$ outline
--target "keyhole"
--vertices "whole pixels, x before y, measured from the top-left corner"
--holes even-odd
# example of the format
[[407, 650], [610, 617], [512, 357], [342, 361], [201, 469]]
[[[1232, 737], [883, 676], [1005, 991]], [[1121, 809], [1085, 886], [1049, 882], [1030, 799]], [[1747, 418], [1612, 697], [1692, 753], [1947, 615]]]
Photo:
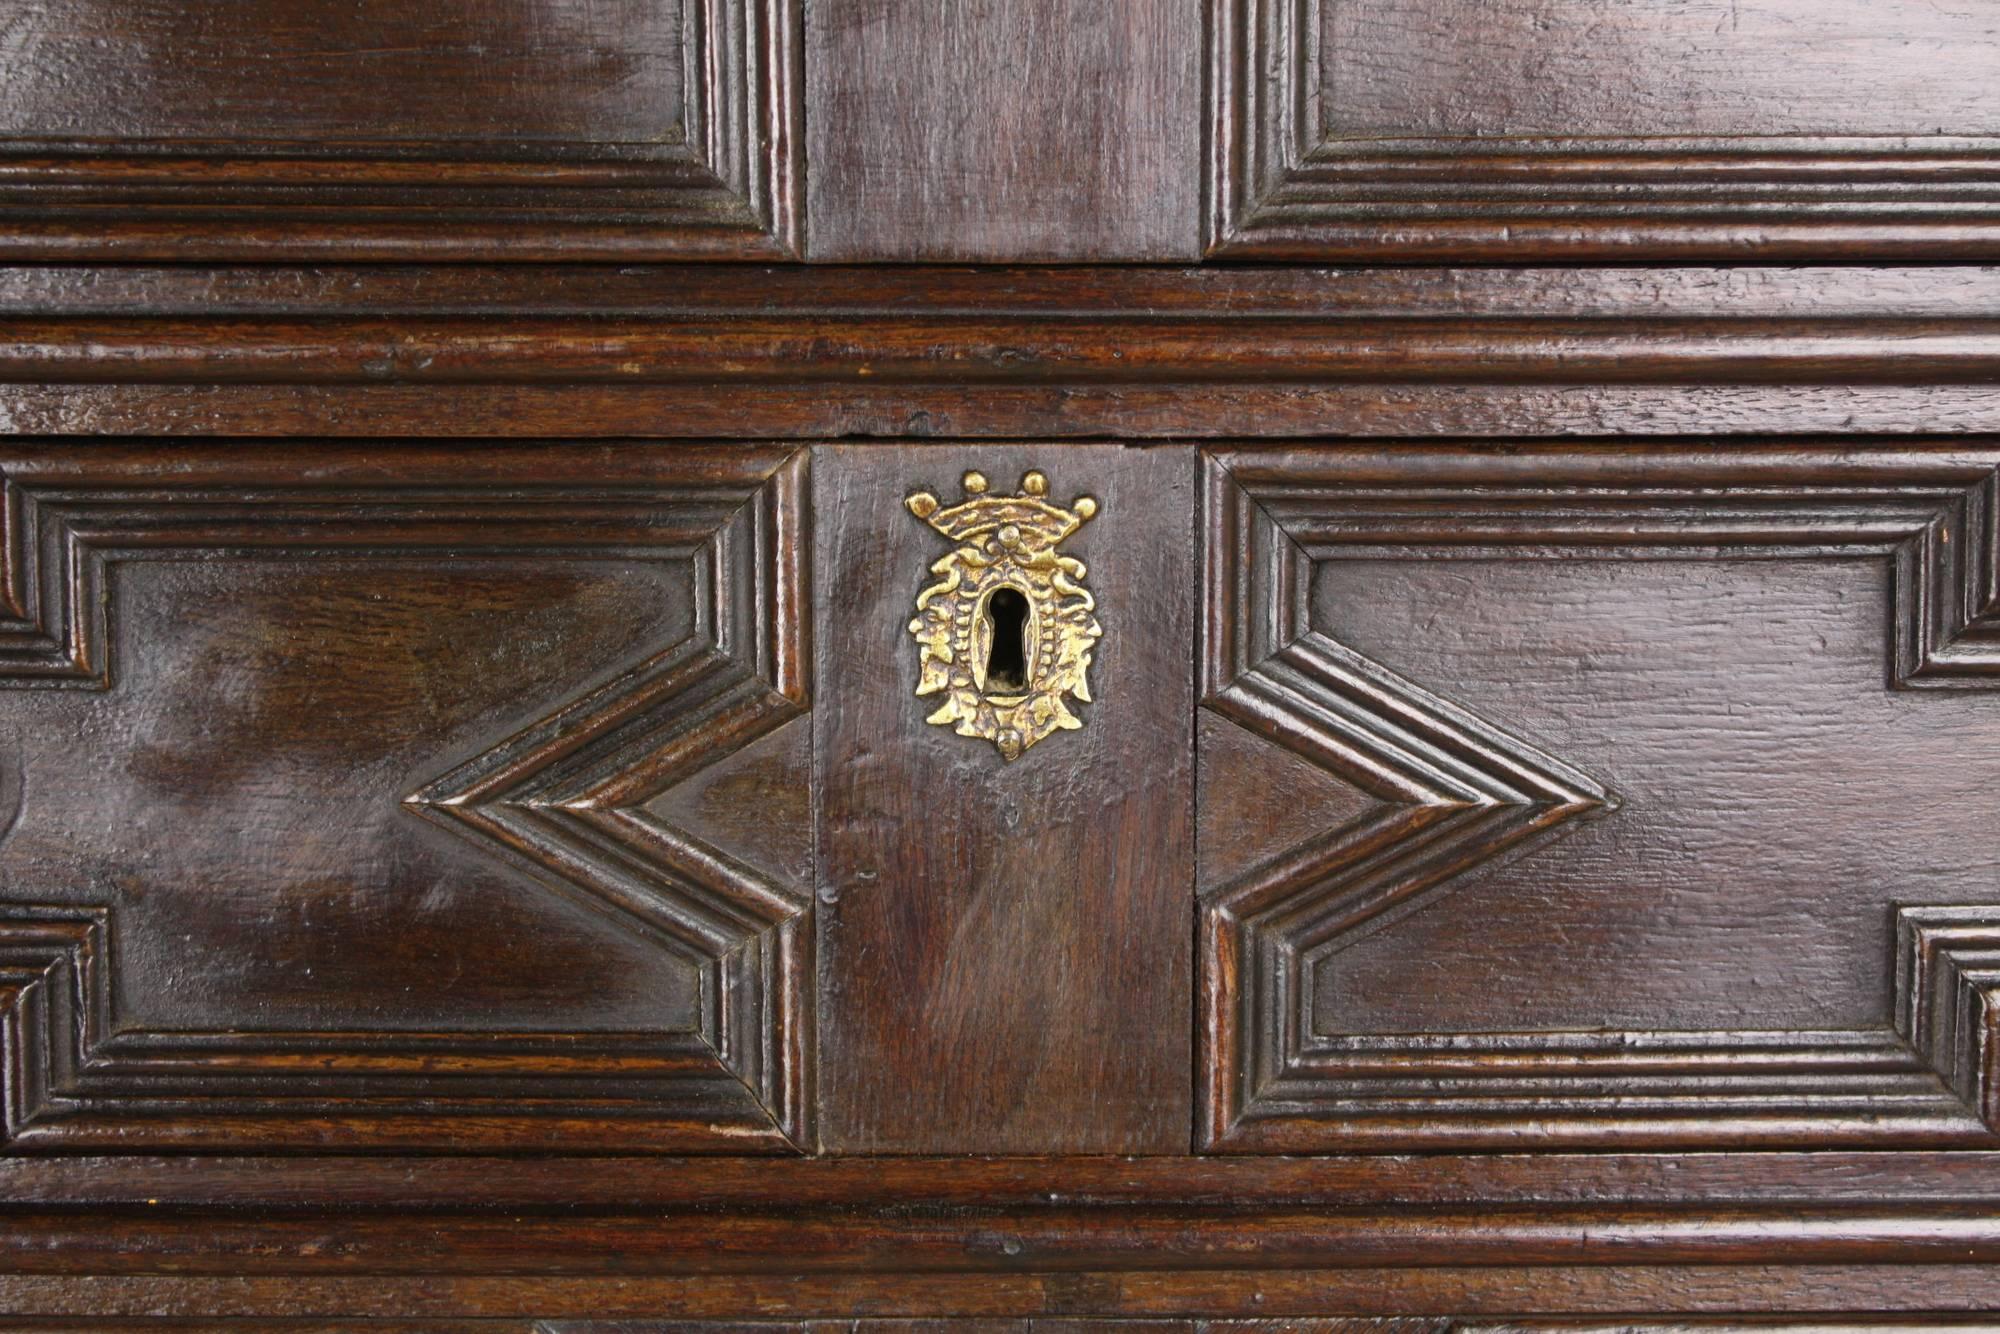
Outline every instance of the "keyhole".
[[1006, 693], [1025, 691], [1027, 684], [1026, 646], [1024, 637], [1030, 607], [1025, 596], [1015, 589], [1004, 587], [995, 591], [988, 600], [986, 611], [990, 634], [985, 676], [988, 690]]

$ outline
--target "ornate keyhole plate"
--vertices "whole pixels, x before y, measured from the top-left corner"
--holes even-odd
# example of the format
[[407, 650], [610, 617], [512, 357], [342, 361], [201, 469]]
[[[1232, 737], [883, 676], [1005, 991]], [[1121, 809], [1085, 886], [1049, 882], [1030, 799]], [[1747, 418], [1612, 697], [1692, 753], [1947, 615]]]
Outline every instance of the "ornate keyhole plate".
[[907, 497], [908, 509], [956, 546], [930, 569], [940, 580], [920, 592], [909, 628], [919, 647], [920, 673], [917, 696], [944, 693], [945, 701], [926, 721], [954, 727], [958, 735], [989, 739], [1009, 762], [1054, 732], [1083, 727], [1067, 701], [1091, 702], [1087, 678], [1094, 644], [1102, 635], [1082, 562], [1055, 548], [1099, 511], [1095, 499], [1082, 495], [1066, 509], [1045, 500], [1049, 482], [1043, 472], [1029, 471], [1017, 496], [988, 496], [989, 481], [977, 471], [963, 476], [964, 501], [947, 509], [928, 491]]

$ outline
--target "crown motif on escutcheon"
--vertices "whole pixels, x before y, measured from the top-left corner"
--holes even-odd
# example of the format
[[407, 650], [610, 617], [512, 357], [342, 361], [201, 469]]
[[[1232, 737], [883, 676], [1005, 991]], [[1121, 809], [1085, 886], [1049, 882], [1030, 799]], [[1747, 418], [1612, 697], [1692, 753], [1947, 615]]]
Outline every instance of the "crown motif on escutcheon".
[[[983, 474], [975, 471], [965, 474], [962, 484], [968, 498], [956, 506], [941, 509], [937, 497], [925, 491], [908, 496], [907, 507], [942, 535], [954, 541], [972, 541], [1013, 526], [1022, 544], [1043, 548], [1055, 546], [1098, 512], [1097, 502], [1090, 496], [1078, 497], [1067, 511], [1045, 500], [1049, 482], [1041, 471], [1030, 471], [1022, 478], [1021, 493], [1012, 497], [988, 496], [989, 482]], [[1003, 534], [1002, 545], [1014, 545]]]
[[1038, 470], [1026, 473], [1016, 496], [990, 496], [987, 477], [975, 471], [962, 478], [966, 500], [944, 509], [934, 494], [920, 490], [906, 498], [907, 508], [956, 546], [930, 568], [941, 579], [919, 594], [909, 630], [919, 645], [919, 696], [943, 693], [946, 700], [926, 721], [991, 741], [1009, 762], [1053, 732], [1083, 727], [1068, 702], [1091, 703], [1087, 677], [1094, 645], [1102, 635], [1091, 593], [1082, 586], [1085, 564], [1055, 547], [1099, 512], [1097, 501], [1081, 495], [1066, 509], [1047, 501], [1048, 478]]

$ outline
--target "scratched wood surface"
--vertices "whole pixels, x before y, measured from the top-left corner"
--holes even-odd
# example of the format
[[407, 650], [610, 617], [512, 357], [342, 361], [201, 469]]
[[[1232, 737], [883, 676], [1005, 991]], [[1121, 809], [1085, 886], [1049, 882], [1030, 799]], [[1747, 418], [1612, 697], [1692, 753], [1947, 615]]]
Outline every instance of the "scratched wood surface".
[[683, 112], [681, 20], [679, 0], [536, 0], [510, 4], [457, 0], [420, 6], [305, 0], [284, 4], [244, 4], [213, 0], [18, 0], [0, 13], [0, 44], [8, 69], [0, 84], [0, 136], [8, 139], [265, 140], [545, 140], [650, 141], [677, 134]]
[[2000, 38], [2000, 14], [1980, 4], [1880, 5], [1863, 0], [1710, 0], [1662, 6], [1630, 6], [1606, 0], [1504, 0], [1467, 5], [1414, 0], [1388, 4], [1320, 0], [1322, 113], [1328, 130], [1349, 135], [1761, 136], [1772, 135], [1956, 136], [2000, 134], [2000, 94], [1989, 77]]
[[940, 6], [885, 0], [827, 0], [807, 6], [811, 257], [828, 260], [1189, 259], [1198, 254], [1201, 18], [1196, 0], [988, 0]]
[[[437, 0], [0, 0], [0, 1330], [461, 1334], [1339, 1334], [1991, 1328], [2000, 1304], [2000, 918], [1992, 873], [2000, 726], [2000, 21], [1984, 3], [1541, 0]], [[1010, 492], [1030, 468], [1103, 508], [1069, 539], [1103, 627], [1080, 720], [1015, 758], [929, 722], [909, 620], [950, 545], [903, 504], [977, 469]]]
[[[1046, 455], [1031, 446], [919, 447], [816, 450], [819, 694], [821, 1067], [824, 1140], [830, 1150], [916, 1153], [1185, 1152], [1189, 1137], [1192, 764], [1189, 658], [1194, 609], [1191, 450], [1083, 447]], [[1086, 563], [1085, 587], [1120, 592], [1098, 602], [1104, 636], [1096, 645], [1081, 729], [1057, 732], [1008, 763], [992, 743], [924, 722], [939, 700], [916, 697], [918, 651], [906, 627], [948, 543], [903, 508], [904, 496], [921, 489], [956, 504], [961, 474], [977, 468], [1004, 494], [1032, 467], [1047, 472], [1052, 500], [1094, 496], [1102, 510], [1060, 548]]]

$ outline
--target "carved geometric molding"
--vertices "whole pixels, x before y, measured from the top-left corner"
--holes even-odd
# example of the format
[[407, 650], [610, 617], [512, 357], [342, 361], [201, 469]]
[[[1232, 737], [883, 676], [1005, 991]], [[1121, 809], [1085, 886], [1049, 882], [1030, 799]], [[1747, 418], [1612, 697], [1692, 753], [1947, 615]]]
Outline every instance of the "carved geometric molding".
[[1904, 906], [1897, 910], [1896, 1026], [1899, 1033], [1934, 1066], [1963, 1101], [1976, 1111], [1988, 1127], [2000, 1133], [2000, 1043], [1995, 1043], [1995, 1028], [2000, 1022], [2000, 906]]
[[[598, 19], [636, 48], [588, 53], [589, 34], [537, 29], [500, 4], [484, 15], [477, 5], [437, 14], [435, 91], [398, 86], [392, 107], [359, 107], [315, 85], [297, 96], [334, 99], [347, 134], [255, 137], [254, 131], [99, 130], [95, 111], [71, 109], [85, 132], [58, 138], [32, 132], [0, 138], [0, 258], [23, 261], [89, 258], [190, 260], [375, 259], [385, 260], [742, 259], [798, 257], [803, 229], [801, 10], [799, 0], [645, 0], [678, 7], [670, 20], [679, 40], [648, 46], [644, 34], [617, 30], [613, 5]], [[233, 81], [247, 80], [239, 38], [213, 37], [207, 24], [191, 21], [154, 37], [151, 57], [172, 56], [186, 105], [230, 101]], [[455, 110], [490, 102], [526, 118], [549, 115], [551, 128], [511, 123], [426, 137], [429, 118], [408, 108], [428, 96]], [[620, 66], [623, 61], [649, 67], [670, 55], [678, 70], [678, 103], [653, 107], [647, 94], [673, 102], [675, 92]], [[462, 69], [450, 63], [480, 50], [480, 22], [530, 44], [525, 51], [491, 51]], [[85, 34], [37, 33], [31, 14], [22, 41], [81, 44]], [[535, 94], [532, 68], [540, 54], [571, 63], [546, 69], [549, 84]], [[309, 50], [261, 53], [274, 62], [325, 57]], [[84, 57], [80, 84], [97, 77], [102, 50]], [[216, 52], [182, 49], [199, 35], [222, 44]], [[509, 80], [509, 59], [530, 65], [528, 80]]]
[[5, 462], [5, 621], [0, 623], [0, 685], [119, 689], [108, 569], [117, 562], [199, 559], [467, 560], [670, 562], [691, 572], [693, 631], [403, 797], [403, 810], [468, 838], [642, 943], [690, 962], [700, 982], [693, 1032], [148, 1031], [120, 1012], [107, 977], [118, 930], [113, 911], [0, 901], [0, 998], [6, 1034], [5, 1131], [14, 1149], [260, 1149], [295, 1147], [781, 1152], [809, 1143], [810, 899], [805, 889], [722, 851], [645, 807], [661, 794], [807, 710], [804, 455], [763, 450], [594, 452], [587, 466], [571, 451], [407, 450], [385, 469], [378, 453], [316, 447], [310, 468], [285, 451], [176, 451], [169, 469], [156, 449], [98, 448], [17, 452]]
[[1360, 260], [1727, 259], [1822, 255], [1973, 259], [2000, 253], [2000, 140], [1962, 135], [1726, 134], [1657, 133], [1646, 136], [1365, 131], [1343, 133], [1322, 84], [1325, 16], [1349, 0], [1209, 0], [1208, 254]]
[[[1475, 867], [1526, 853], [1581, 821], [1617, 817], [1618, 798], [1589, 776], [1338, 643], [1309, 624], [1312, 569], [1323, 561], [1439, 550], [1527, 561], [1579, 551], [1699, 560], [1739, 547], [1774, 555], [1878, 554], [1892, 561], [1894, 613], [1886, 684], [1903, 689], [2000, 684], [1995, 472], [2000, 450], [1639, 449], [1437, 448], [1231, 451], [1210, 456], [1206, 476], [1207, 581], [1202, 704], [1368, 794], [1376, 805], [1201, 891], [1204, 1030], [1202, 1140], [1211, 1149], [1282, 1151], [1651, 1140], [1693, 1143], [1797, 1142], [1930, 1143], [1979, 1137], [1935, 1073], [1955, 1068], [1932, 1053], [1963, 1050], [1962, 1038], [1905, 1041], [1896, 1031], [1339, 1034], [1314, 1030], [1313, 966], [1366, 930], [1378, 929]], [[1757, 1111], [1739, 1115], [1712, 1090], [1723, 1076]], [[1904, 1034], [1928, 1033], [1925, 1021], [1898, 1021]]]

